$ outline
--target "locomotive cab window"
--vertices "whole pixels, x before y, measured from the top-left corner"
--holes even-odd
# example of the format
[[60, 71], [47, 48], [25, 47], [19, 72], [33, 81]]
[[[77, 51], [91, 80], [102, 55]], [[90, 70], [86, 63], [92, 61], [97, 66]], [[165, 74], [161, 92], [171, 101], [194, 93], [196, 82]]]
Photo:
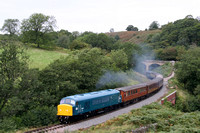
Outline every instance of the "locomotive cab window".
[[74, 100], [68, 99], [62, 99], [60, 102], [60, 104], [68, 104], [75, 105], [76, 102]]

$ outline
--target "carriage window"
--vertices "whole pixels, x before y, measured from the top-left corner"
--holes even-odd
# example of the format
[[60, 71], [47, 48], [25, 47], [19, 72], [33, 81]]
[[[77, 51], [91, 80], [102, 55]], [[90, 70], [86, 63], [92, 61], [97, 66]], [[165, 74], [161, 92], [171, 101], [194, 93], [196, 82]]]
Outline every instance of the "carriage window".
[[130, 95], [130, 91], [128, 91], [128, 95]]

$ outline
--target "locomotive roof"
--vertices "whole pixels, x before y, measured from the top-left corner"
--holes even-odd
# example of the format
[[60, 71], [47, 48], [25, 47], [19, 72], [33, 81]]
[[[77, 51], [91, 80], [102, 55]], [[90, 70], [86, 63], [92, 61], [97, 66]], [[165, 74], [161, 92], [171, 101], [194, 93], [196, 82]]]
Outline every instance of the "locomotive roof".
[[93, 92], [81, 94], [74, 95], [72, 96], [65, 97], [62, 99], [72, 99], [76, 101], [80, 101], [87, 100], [95, 98], [99, 98], [100, 97], [112, 95], [119, 94], [119, 91], [114, 89], [107, 89], [109, 90], [104, 90]]
[[148, 85], [145, 83], [141, 83], [143, 84], [140, 84], [129, 86], [118, 88], [115, 89], [117, 90], [121, 91], [120, 90], [124, 91], [128, 91], [136, 89], [145, 87], [146, 86]]

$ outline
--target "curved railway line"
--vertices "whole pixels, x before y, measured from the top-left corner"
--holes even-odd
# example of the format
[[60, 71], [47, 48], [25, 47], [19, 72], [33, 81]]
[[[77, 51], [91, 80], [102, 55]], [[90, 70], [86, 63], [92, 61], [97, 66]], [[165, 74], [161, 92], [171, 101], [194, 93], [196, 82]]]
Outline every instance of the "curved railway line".
[[156, 93], [154, 95], [134, 103], [132, 103], [124, 107], [120, 107], [116, 109], [105, 112], [101, 112], [98, 114], [94, 116], [89, 116], [89, 117], [85, 119], [85, 118], [82, 119], [69, 124], [57, 124], [49, 126], [39, 128], [25, 132], [26, 133], [41, 133], [46, 132], [59, 133], [67, 131], [72, 131], [76, 130], [90, 127], [90, 126], [99, 124], [125, 113], [127, 113], [133, 109], [139, 108], [143, 106], [151, 103], [156, 101], [161, 98], [166, 94], [167, 90], [166, 86], [169, 79], [174, 76], [174, 71], [169, 77], [165, 78], [164, 79], [163, 87]]

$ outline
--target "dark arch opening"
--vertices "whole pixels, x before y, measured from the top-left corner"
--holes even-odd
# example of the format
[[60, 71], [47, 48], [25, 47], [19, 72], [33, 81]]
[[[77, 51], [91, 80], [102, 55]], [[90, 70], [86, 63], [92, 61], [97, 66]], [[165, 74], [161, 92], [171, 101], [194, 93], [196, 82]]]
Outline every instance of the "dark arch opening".
[[152, 64], [150, 65], [148, 70], [151, 71], [160, 66], [159, 64]]
[[142, 63], [138, 63], [135, 68], [135, 72], [136, 70], [137, 72], [145, 74], [146, 72], [146, 65]]

